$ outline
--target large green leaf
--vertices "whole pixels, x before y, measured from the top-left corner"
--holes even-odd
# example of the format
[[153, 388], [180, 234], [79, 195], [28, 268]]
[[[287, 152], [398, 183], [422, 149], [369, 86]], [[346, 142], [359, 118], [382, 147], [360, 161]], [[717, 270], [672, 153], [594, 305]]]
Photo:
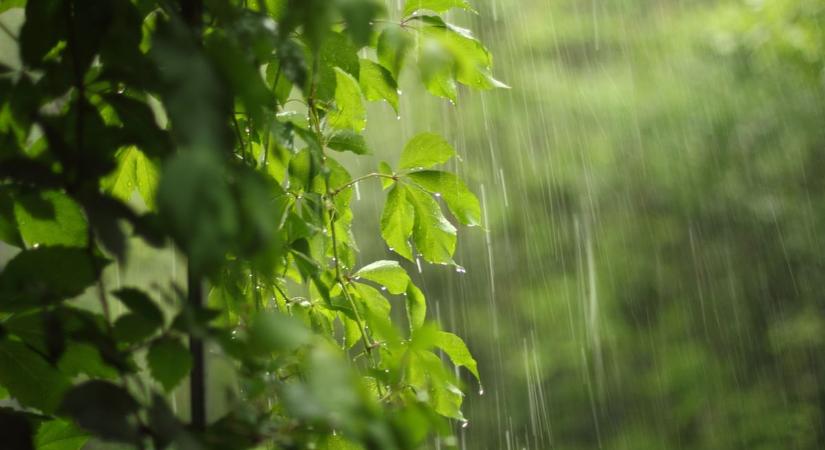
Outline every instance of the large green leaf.
[[356, 132], [360, 132], [366, 127], [366, 110], [364, 104], [360, 87], [356, 79], [351, 75], [337, 67], [334, 68], [336, 77], [335, 100], [335, 110], [331, 112], [328, 118], [329, 125], [335, 128], [344, 129], [350, 129]]
[[470, 226], [477, 226], [481, 224], [481, 210], [479, 202], [475, 195], [470, 191], [460, 178], [451, 173], [439, 171], [421, 171], [407, 174], [408, 178], [414, 183], [444, 200], [451, 212], [462, 224]]
[[166, 391], [170, 391], [179, 384], [190, 371], [192, 364], [192, 358], [186, 346], [177, 339], [169, 337], [164, 337], [152, 343], [147, 354], [147, 360], [152, 377], [161, 383]]
[[226, 174], [218, 155], [205, 151], [182, 151], [167, 163], [158, 190], [158, 207], [162, 218], [176, 240], [188, 254], [190, 266], [198, 273], [204, 273], [214, 269], [225, 257], [240, 229], [238, 210], [226, 178]]
[[406, 272], [397, 261], [387, 260], [381, 260], [372, 263], [358, 270], [353, 276], [357, 279], [363, 279], [375, 282], [381, 285], [391, 293], [397, 295], [405, 292], [410, 279]]
[[467, 10], [472, 10], [472, 8], [466, 0], [406, 0], [403, 15], [407, 16], [418, 10], [427, 10], [439, 13], [447, 11], [453, 8], [459, 8]]
[[39, 193], [33, 193], [21, 196], [16, 199], [14, 210], [16, 220], [22, 237], [27, 246], [54, 245], [85, 247], [88, 241], [88, 228], [85, 217], [79, 205], [66, 195], [57, 191], [46, 191]]
[[408, 197], [415, 208], [415, 222], [413, 234], [413, 240], [417, 250], [428, 262], [447, 264], [453, 262], [452, 256], [455, 250], [456, 240], [456, 229], [443, 215], [439, 206], [428, 193], [415, 189], [408, 189]]
[[132, 194], [137, 190], [147, 207], [151, 210], [155, 209], [155, 200], [158, 182], [160, 177], [159, 170], [155, 162], [147, 157], [142, 151], [135, 147], [126, 147], [117, 152], [117, 168], [108, 176], [102, 180], [102, 186], [105, 192], [109, 193], [114, 197], [127, 202], [131, 199]]
[[442, 137], [435, 133], [422, 133], [415, 136], [407, 142], [402, 152], [398, 167], [401, 170], [418, 170], [431, 167], [446, 162], [455, 155], [455, 151], [449, 143]]
[[438, 331], [435, 341], [435, 345], [447, 354], [455, 366], [462, 366], [468, 369], [474, 375], [477, 380], [480, 379], [477, 367], [477, 363], [470, 352], [463, 340], [455, 334], [442, 331]]
[[412, 49], [414, 42], [412, 35], [402, 27], [394, 24], [388, 24], [380, 35], [377, 42], [376, 51], [380, 64], [391, 72], [394, 76], [397, 79], [410, 50]]
[[48, 304], [79, 295], [96, 281], [99, 270], [99, 262], [93, 260], [84, 249], [60, 247], [40, 247], [20, 252], [7, 264], [0, 276], [0, 311], [16, 311]]
[[140, 406], [127, 390], [110, 382], [97, 380], [91, 380], [74, 387], [66, 393], [60, 405], [59, 412], [72, 418], [80, 427], [93, 433], [104, 439], [131, 443], [136, 443], [138, 439], [138, 430], [133, 416]]
[[36, 408], [46, 413], [52, 413], [58, 405], [63, 394], [69, 386], [69, 380], [52, 366], [41, 356], [20, 343], [4, 339], [0, 344], [0, 385], [7, 389], [11, 396], [25, 406]]
[[381, 218], [381, 235], [391, 250], [412, 261], [412, 251], [410, 247], [409, 240], [413, 232], [413, 228], [415, 223], [415, 211], [413, 206], [407, 199], [407, 188], [401, 184], [396, 183], [394, 187], [389, 191], [388, 195]]
[[36, 450], [80, 450], [88, 440], [89, 436], [71, 423], [63, 420], [51, 420], [40, 425], [35, 436], [35, 446]]
[[350, 151], [358, 155], [369, 154], [370, 150], [363, 136], [362, 135], [351, 130], [340, 130], [331, 135], [326, 145], [331, 149], [339, 151]]
[[371, 101], [386, 100], [393, 108], [397, 113], [398, 109], [398, 89], [396, 81], [391, 73], [387, 69], [376, 63], [363, 58], [360, 62], [360, 70], [359, 79], [360, 85], [366, 99]]
[[426, 318], [426, 311], [427, 309], [425, 296], [421, 290], [412, 283], [408, 284], [406, 294], [406, 303], [407, 317], [411, 332], [413, 332], [424, 325]]

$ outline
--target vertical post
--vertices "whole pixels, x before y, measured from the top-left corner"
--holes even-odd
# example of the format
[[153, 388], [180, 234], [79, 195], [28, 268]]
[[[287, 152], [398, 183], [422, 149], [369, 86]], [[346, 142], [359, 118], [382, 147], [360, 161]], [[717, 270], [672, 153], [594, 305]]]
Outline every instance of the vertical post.
[[[190, 376], [190, 408], [191, 424], [196, 431], [205, 431], [206, 423], [206, 372], [203, 341], [200, 336], [190, 335], [189, 346], [193, 364]], [[187, 272], [188, 296], [188, 302], [195, 313], [203, 308], [202, 280], [190, 267]]]
[[[190, 415], [192, 428], [198, 431], [204, 431], [206, 427], [206, 372], [203, 341], [201, 337], [191, 334], [189, 345], [193, 363], [190, 378]], [[180, 0], [181, 16], [199, 40], [202, 24], [203, 10], [203, 0]], [[187, 298], [188, 304], [196, 314], [203, 308], [203, 284], [200, 274], [196, 273], [190, 265], [187, 270]]]

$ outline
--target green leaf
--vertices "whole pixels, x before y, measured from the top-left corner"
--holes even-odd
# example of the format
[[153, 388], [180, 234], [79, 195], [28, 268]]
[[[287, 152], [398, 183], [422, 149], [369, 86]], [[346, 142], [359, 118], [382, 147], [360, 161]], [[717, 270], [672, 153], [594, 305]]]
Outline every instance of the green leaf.
[[435, 340], [435, 345], [447, 354], [455, 366], [462, 366], [468, 369], [474, 375], [477, 380], [480, 380], [476, 362], [463, 340], [455, 334], [443, 331], [439, 331]]
[[399, 25], [389, 24], [384, 29], [380, 35], [377, 44], [376, 51], [380, 64], [390, 71], [397, 80], [398, 77], [409, 52], [414, 44], [414, 40], [411, 34]]
[[357, 279], [363, 279], [375, 282], [385, 287], [391, 293], [397, 295], [405, 292], [410, 279], [405, 270], [401, 267], [397, 261], [385, 260], [381, 260], [372, 263], [358, 270], [353, 276]]
[[0, 384], [7, 389], [11, 396], [25, 406], [36, 408], [46, 413], [52, 413], [58, 405], [64, 392], [69, 386], [69, 380], [54, 368], [41, 356], [20, 343], [4, 339], [0, 344]]
[[413, 182], [427, 191], [443, 198], [451, 212], [462, 224], [470, 226], [481, 226], [481, 210], [479, 202], [475, 195], [470, 191], [460, 178], [451, 173], [439, 171], [421, 171], [410, 173], [406, 175]]
[[400, 184], [396, 184], [389, 192], [381, 218], [381, 235], [391, 250], [412, 261], [412, 251], [409, 243], [409, 239], [413, 232], [413, 228], [415, 223], [415, 211], [413, 205], [407, 200], [407, 188]]
[[358, 46], [363, 46], [368, 44], [372, 29], [373, 21], [384, 9], [383, 5], [379, 2], [375, 0], [340, 0], [336, 3], [346, 25], [346, 31], [351, 37], [353, 42]]
[[413, 233], [413, 240], [417, 249], [428, 262], [448, 264], [453, 262], [452, 257], [455, 250], [456, 240], [456, 229], [443, 215], [439, 206], [428, 193], [414, 189], [408, 189], [408, 198], [415, 208], [415, 223]]
[[359, 155], [370, 154], [370, 151], [363, 136], [351, 130], [338, 130], [328, 139], [327, 146], [332, 149], [339, 151], [350, 151]]
[[253, 347], [257, 350], [263, 353], [271, 353], [277, 351], [291, 351], [310, 342], [312, 338], [312, 333], [298, 320], [280, 313], [269, 312], [267, 313], [259, 314], [252, 323], [250, 334]]
[[27, 246], [46, 245], [57, 245], [79, 247], [86, 247], [88, 240], [88, 228], [84, 214], [78, 204], [65, 194], [57, 191], [47, 191], [40, 193], [34, 193], [21, 196], [16, 199], [14, 210], [16, 220], [22, 237]]
[[375, 62], [365, 59], [360, 59], [360, 71], [359, 78], [360, 86], [367, 100], [373, 101], [382, 100], [386, 100], [398, 113], [398, 89], [396, 81], [388, 70]]
[[427, 309], [425, 296], [420, 289], [412, 283], [408, 284], [406, 294], [406, 304], [407, 316], [411, 331], [412, 332], [420, 328], [424, 325], [426, 318], [426, 311]]
[[[340, 69], [352, 76], [357, 78], [359, 74], [359, 66], [358, 49], [354, 47], [346, 36], [336, 32], [328, 32], [318, 53], [319, 60], [318, 79], [315, 88], [315, 94], [318, 99], [323, 100], [333, 99], [336, 92], [337, 81], [336, 68]], [[311, 92], [311, 88], [307, 87], [304, 92]], [[309, 55], [309, 61], [313, 60]]]
[[153, 342], [147, 354], [147, 361], [153, 378], [161, 383], [166, 391], [170, 391], [180, 383], [186, 376], [191, 369], [192, 363], [192, 358], [187, 348], [177, 339], [169, 337], [164, 337]]
[[156, 207], [155, 200], [160, 173], [158, 168], [154, 161], [148, 158], [141, 150], [133, 146], [121, 149], [116, 156], [118, 166], [111, 174], [102, 180], [103, 191], [125, 202], [130, 200], [134, 191], [137, 190], [147, 207], [153, 211]]
[[365, 448], [357, 443], [356, 443], [337, 435], [325, 435], [317, 447], [320, 450], [362, 450]]
[[437, 134], [433, 133], [421, 133], [409, 140], [403, 149], [399, 163], [399, 170], [418, 170], [424, 168], [428, 168], [439, 164], [443, 164], [455, 155], [455, 151], [449, 143], [444, 138]]
[[22, 251], [9, 261], [0, 276], [0, 311], [10, 312], [37, 307], [79, 295], [97, 280], [99, 262], [94, 262], [84, 249], [57, 247], [41, 247]]
[[64, 397], [59, 409], [60, 413], [70, 416], [80, 427], [91, 432], [104, 439], [132, 443], [136, 443], [139, 437], [138, 430], [133, 417], [139, 406], [136, 400], [123, 388], [107, 381], [93, 380], [81, 384], [68, 391]]
[[67, 421], [59, 420], [51, 420], [40, 425], [35, 436], [35, 448], [38, 450], [80, 450], [88, 440], [89, 436], [71, 423]]
[[138, 289], [129, 287], [125, 287], [112, 292], [130, 311], [141, 316], [158, 325], [164, 324], [164, 316], [160, 309], [150, 297], [142, 291]]
[[336, 80], [335, 98], [336, 108], [328, 117], [329, 125], [334, 128], [345, 129], [350, 129], [356, 132], [362, 132], [366, 125], [366, 110], [364, 105], [360, 87], [355, 78], [336, 66], [335, 70]]
[[1, 6], [0, 4], [0, 13], [1, 13], [13, 8], [20, 8], [26, 6], [27, 0], [5, 0]]
[[157, 202], [160, 215], [178, 244], [187, 252], [191, 269], [198, 273], [205, 273], [212, 270], [223, 261], [240, 229], [238, 209], [233, 197], [219, 156], [205, 150], [201, 151], [191, 150], [177, 153], [166, 165], [158, 190]]
[[408, 16], [416, 11], [423, 10], [427, 10], [439, 13], [447, 11], [453, 8], [459, 8], [471, 11], [474, 10], [466, 0], [407, 0], [403, 12], [403, 16]]
[[118, 317], [113, 326], [113, 333], [117, 339], [129, 343], [138, 343], [152, 336], [160, 328], [159, 324], [147, 318], [140, 314], [130, 312]]
[[[390, 165], [386, 161], [381, 161], [378, 166], [378, 173], [389, 176], [391, 177], [395, 175]], [[381, 181], [382, 189], [386, 189], [394, 184], [395, 180], [391, 178], [385, 177], [380, 177]]]
[[366, 317], [371, 318], [386, 318], [390, 317], [391, 305], [384, 295], [373, 287], [363, 284], [358, 284], [355, 287], [363, 304], [367, 311]]
[[118, 373], [114, 368], [105, 363], [101, 357], [99, 350], [89, 343], [70, 342], [61, 356], [58, 365], [60, 371], [70, 376], [75, 376], [81, 374], [96, 378], [113, 379], [117, 377]]

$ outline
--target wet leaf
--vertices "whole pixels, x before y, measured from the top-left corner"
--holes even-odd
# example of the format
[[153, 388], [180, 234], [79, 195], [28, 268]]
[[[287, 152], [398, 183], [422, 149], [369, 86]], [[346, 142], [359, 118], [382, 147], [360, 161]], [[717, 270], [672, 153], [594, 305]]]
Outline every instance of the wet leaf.
[[437, 134], [433, 133], [421, 133], [409, 140], [405, 146], [402, 152], [398, 167], [401, 170], [417, 170], [430, 167], [447, 162], [451, 158], [455, 155], [455, 151], [449, 143], [444, 138]]

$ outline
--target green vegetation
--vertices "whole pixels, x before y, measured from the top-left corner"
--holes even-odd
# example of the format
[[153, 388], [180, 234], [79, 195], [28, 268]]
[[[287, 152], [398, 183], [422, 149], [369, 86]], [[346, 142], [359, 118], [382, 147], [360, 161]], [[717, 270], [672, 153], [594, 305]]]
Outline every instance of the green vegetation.
[[[381, 4], [369, 0], [309, 1], [147, 1], [39, 0], [3, 2], [4, 62], [0, 69], [0, 233], [7, 259], [0, 275], [0, 433], [4, 450], [76, 450], [81, 448], [276, 449], [414, 449], [431, 442], [448, 449], [458, 445], [452, 431], [464, 421], [458, 368], [465, 367], [478, 380], [477, 364], [464, 342], [428, 318], [426, 298], [397, 260], [360, 261], [352, 230], [352, 196], [359, 182], [388, 190], [385, 208], [372, 227], [401, 259], [453, 266], [458, 224], [476, 227], [481, 221], [480, 203], [459, 177], [440, 168], [456, 155], [446, 139], [423, 130], [403, 145], [397, 166], [383, 163], [355, 178], [339, 161], [346, 150], [360, 156], [371, 152], [362, 134], [368, 118], [366, 101], [383, 101], [398, 109], [397, 78], [401, 71], [418, 73], [425, 89], [454, 101], [459, 84], [482, 90], [505, 86], [493, 78], [490, 52], [467, 30], [444, 21], [443, 12], [470, 7], [462, 1], [408, 1], [401, 17], [388, 16]], [[165, 251], [186, 262], [186, 282], [144, 266], [139, 281], [122, 283], [121, 273], [142, 259]], [[178, 387], [188, 378], [187, 408], [177, 413]]]

